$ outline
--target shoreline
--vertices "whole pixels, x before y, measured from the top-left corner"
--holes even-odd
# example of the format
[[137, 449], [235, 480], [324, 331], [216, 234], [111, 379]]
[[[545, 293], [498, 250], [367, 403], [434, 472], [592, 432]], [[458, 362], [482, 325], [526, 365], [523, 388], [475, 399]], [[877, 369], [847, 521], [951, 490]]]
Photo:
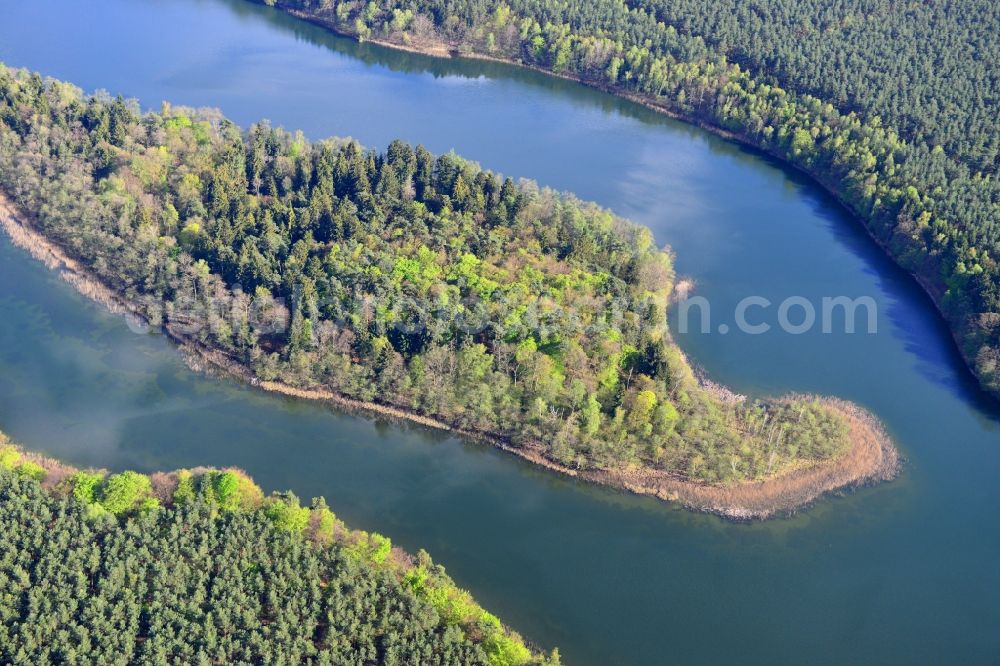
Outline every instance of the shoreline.
[[[297, 533], [316, 548], [325, 548], [335, 544], [350, 548], [355, 546], [388, 543], [390, 548], [382, 561], [368, 561], [375, 570], [385, 571], [404, 581], [407, 574], [422, 566], [420, 550], [416, 556], [381, 534], [352, 527], [335, 516], [324, 503], [321, 507], [301, 507], [309, 513], [309, 521]], [[240, 480], [239, 500], [236, 508], [222, 509], [222, 513], [231, 512], [250, 513], [259, 511], [270, 503], [284, 502], [285, 493], [276, 489], [267, 494], [245, 470], [237, 467], [200, 466], [140, 473], [148, 479], [151, 498], [158, 500], [158, 509], [175, 509], [181, 505], [176, 496], [183, 474], [190, 480], [203, 479], [211, 474], [235, 474]], [[40, 488], [54, 497], [71, 498], [74, 494], [74, 476], [82, 472], [96, 475], [104, 481], [118, 475], [104, 468], [80, 467], [41, 453], [29, 451], [0, 431], [0, 454], [7, 454], [6, 461], [0, 461], [0, 468], [18, 476], [23, 464], [33, 465], [43, 472], [42, 478], [27, 476], [37, 482]], [[521, 643], [534, 655], [544, 655], [546, 651], [502, 622], [498, 627], [507, 640]], [[447, 575], [434, 584], [437, 590], [468, 595]], [[88, 509], [100, 505], [93, 496], [89, 500], [77, 497]], [[487, 613], [470, 594], [468, 598], [477, 613]], [[472, 624], [460, 619], [458, 626], [468, 629]], [[112, 516], [127, 515], [137, 510], [133, 508]], [[219, 498], [208, 499], [218, 509]], [[294, 506], [301, 506], [296, 499]]]
[[[874, 415], [855, 404], [834, 398], [822, 398], [822, 403], [845, 418], [848, 424], [851, 449], [832, 460], [812, 464], [765, 480], [741, 482], [730, 486], [711, 485], [685, 479], [663, 471], [642, 467], [615, 470], [573, 469], [547, 458], [537, 442], [518, 448], [504, 438], [491, 433], [461, 429], [438, 419], [391, 405], [356, 400], [325, 389], [302, 389], [281, 382], [261, 381], [248, 368], [220, 350], [211, 348], [189, 338], [166, 323], [160, 329], [184, 353], [193, 369], [198, 371], [217, 370], [261, 390], [301, 399], [322, 401], [349, 411], [407, 421], [487, 444], [549, 470], [599, 485], [680, 504], [687, 509], [714, 514], [730, 520], [744, 521], [789, 515], [824, 495], [890, 480], [898, 474], [900, 462], [898, 451]], [[83, 295], [115, 313], [136, 316], [147, 322], [145, 315], [97, 278], [89, 269], [71, 257], [57, 244], [32, 227], [27, 218], [4, 193], [0, 192], [0, 225], [14, 244], [51, 269]]]
[[530, 64], [471, 51], [462, 53], [460, 46], [441, 44], [423, 47], [397, 43], [382, 39], [364, 39], [339, 27], [332, 21], [297, 10], [283, 8], [279, 5], [274, 8], [296, 18], [362, 44], [369, 43], [385, 48], [441, 59], [463, 59], [497, 63], [520, 68], [578, 84], [642, 106], [652, 111], [696, 127], [766, 155], [807, 178], [835, 200], [857, 222], [867, 235], [894, 265], [911, 277], [928, 297], [935, 310], [947, 326], [956, 350], [979, 390], [1000, 402], [1000, 393], [984, 388], [976, 373], [974, 359], [967, 354], [957, 329], [939, 301], [940, 287], [936, 286], [926, 277], [902, 266], [894, 257], [883, 240], [877, 237], [863, 220], [863, 216], [841, 197], [836, 188], [823, 177], [789, 161], [775, 151], [757, 144], [742, 134], [723, 128], [691, 115], [680, 112], [663, 103], [638, 94], [626, 92], [575, 76], [555, 72]]

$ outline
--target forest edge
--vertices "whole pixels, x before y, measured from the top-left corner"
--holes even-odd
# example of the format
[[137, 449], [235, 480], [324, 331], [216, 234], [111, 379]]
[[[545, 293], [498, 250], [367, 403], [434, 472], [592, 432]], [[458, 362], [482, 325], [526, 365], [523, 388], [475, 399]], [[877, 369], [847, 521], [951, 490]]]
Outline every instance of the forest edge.
[[[606, 85], [569, 74], [559, 73], [528, 63], [483, 54], [472, 50], [460, 51], [459, 45], [435, 44], [420, 46], [398, 43], [383, 39], [363, 38], [322, 17], [279, 5], [275, 9], [344, 37], [390, 49], [407, 52], [434, 58], [475, 60], [498, 63], [529, 70], [582, 85], [626, 100], [673, 119], [692, 125], [774, 159], [784, 167], [801, 174], [835, 200], [885, 255], [898, 265], [885, 242], [874, 234], [871, 228], [862, 222], [862, 216], [841, 194], [832, 184], [821, 175], [787, 160], [777, 151], [761, 145], [741, 134], [719, 126], [694, 115], [683, 113], [646, 95], [623, 91], [612, 85]], [[920, 273], [899, 267], [914, 279], [928, 297], [934, 309], [947, 325], [952, 342], [969, 374], [976, 384], [980, 385], [974, 361], [963, 345], [959, 333], [942, 307], [943, 290]], [[985, 393], [1000, 402], [1000, 393], [983, 389]]]
[[[898, 474], [900, 463], [898, 451], [876, 418], [858, 405], [833, 398], [822, 398], [822, 404], [844, 418], [848, 426], [850, 449], [842, 455], [760, 481], [748, 481], [725, 485], [694, 482], [666, 472], [640, 467], [617, 469], [576, 470], [545, 457], [542, 445], [534, 443], [519, 447], [494, 434], [457, 428], [439, 420], [397, 407], [352, 399], [329, 390], [301, 389], [280, 382], [260, 381], [249, 369], [218, 349], [210, 348], [166, 323], [162, 330], [185, 354], [192, 368], [201, 371], [218, 371], [263, 390], [297, 398], [322, 401], [346, 410], [365, 413], [396, 420], [404, 420], [488, 444], [550, 470], [592, 483], [677, 503], [691, 510], [711, 513], [730, 520], [744, 521], [789, 515], [827, 494], [890, 480]], [[15, 246], [22, 248], [87, 297], [117, 314], [143, 318], [143, 314], [98, 279], [92, 272], [31, 226], [29, 217], [0, 192], [0, 224]]]

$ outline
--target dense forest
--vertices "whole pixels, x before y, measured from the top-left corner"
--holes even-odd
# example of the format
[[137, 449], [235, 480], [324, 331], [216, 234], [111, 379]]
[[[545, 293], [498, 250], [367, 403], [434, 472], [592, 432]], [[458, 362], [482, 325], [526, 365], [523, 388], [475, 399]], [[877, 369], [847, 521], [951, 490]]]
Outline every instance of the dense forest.
[[558, 651], [547, 657], [532, 653], [517, 634], [505, 629], [422, 552], [413, 558], [381, 535], [348, 529], [319, 498], [306, 508], [290, 493], [267, 496], [241, 471], [201, 469], [149, 475], [80, 471], [17, 449], [0, 433], [0, 593], [0, 664], [301, 664], [480, 664], [494, 666], [558, 665]]
[[84, 95], [70, 85], [4, 68], [0, 73], [0, 189], [36, 218], [35, 226], [177, 337], [226, 353], [261, 379], [303, 388], [322, 387], [354, 399], [383, 403], [440, 419], [464, 430], [500, 436], [515, 446], [539, 446], [550, 460], [580, 468], [618, 468], [638, 464], [711, 483], [759, 479], [838, 455], [850, 448], [844, 419], [815, 400], [739, 401], [702, 388], [666, 329], [666, 309], [672, 285], [671, 257], [654, 246], [650, 232], [569, 196], [502, 179], [452, 154], [438, 156], [396, 141], [383, 154], [337, 139], [312, 143], [262, 123], [244, 132], [215, 113], [165, 108], [143, 115], [123, 99]]
[[277, 0], [279, 6], [344, 33], [435, 53], [448, 51], [503, 59], [536, 67], [621, 93], [734, 135], [809, 172], [858, 215], [878, 242], [928, 289], [950, 323], [964, 355], [986, 389], [1000, 393], [1000, 191], [996, 174], [1000, 152], [1000, 129], [995, 116], [1000, 97], [1000, 5], [990, 1], [900, 3], [887, 0], [798, 1], [608, 0], [557, 2], [550, 0], [384, 0], [377, 2], [322, 0]]

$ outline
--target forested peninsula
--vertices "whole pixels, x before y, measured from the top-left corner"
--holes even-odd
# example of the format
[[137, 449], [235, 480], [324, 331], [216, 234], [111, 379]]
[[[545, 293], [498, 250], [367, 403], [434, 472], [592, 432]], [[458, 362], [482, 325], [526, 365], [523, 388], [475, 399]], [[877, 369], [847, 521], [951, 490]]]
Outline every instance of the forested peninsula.
[[20, 449], [0, 434], [0, 619], [0, 663], [205, 664], [414, 664], [516, 666], [560, 664], [558, 650], [546, 656], [534, 651], [456, 585], [424, 551], [412, 557], [381, 535], [348, 529], [320, 498], [305, 506], [290, 492], [266, 496], [243, 471], [204, 468], [148, 475], [79, 470]]
[[324, 0], [263, 0], [267, 3], [345, 35], [431, 55], [480, 57], [524, 65], [608, 90], [759, 148], [805, 172], [852, 210], [877, 242], [923, 286], [947, 320], [966, 362], [985, 390], [1000, 397], [1000, 183], [1000, 126], [995, 118], [1000, 99], [1000, 79], [994, 65], [1000, 58], [1000, 4], [984, 0], [955, 3], [846, 0], [833, 7], [821, 0], [742, 2], [738, 0], [596, 0], [565, 2], [546, 0], [386, 0], [379, 2]]
[[199, 358], [266, 389], [331, 401], [474, 436], [555, 470], [737, 518], [766, 517], [794, 509], [826, 491], [892, 477], [897, 452], [874, 418], [853, 404], [801, 396], [752, 401], [700, 383], [667, 331], [666, 313], [674, 278], [669, 254], [655, 247], [649, 231], [571, 196], [501, 178], [453, 154], [437, 156], [395, 140], [383, 154], [340, 139], [310, 143], [301, 136], [259, 123], [244, 132], [215, 112], [173, 108], [145, 114], [120, 97], [86, 96], [73, 86], [19, 70], [1, 68], [0, 90], [0, 220], [15, 242], [56, 268], [85, 293], [158, 326]]

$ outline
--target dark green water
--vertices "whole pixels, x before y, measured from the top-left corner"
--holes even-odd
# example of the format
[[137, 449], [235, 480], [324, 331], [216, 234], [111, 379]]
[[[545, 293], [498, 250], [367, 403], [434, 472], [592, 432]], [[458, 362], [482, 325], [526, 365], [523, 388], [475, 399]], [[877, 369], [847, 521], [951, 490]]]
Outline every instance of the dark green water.
[[679, 335], [683, 348], [716, 379], [746, 393], [819, 392], [854, 399], [881, 415], [909, 461], [901, 480], [823, 502], [795, 518], [754, 525], [734, 525], [652, 501], [574, 483], [488, 449], [416, 428], [378, 423], [192, 374], [161, 335], [137, 335], [0, 239], [0, 428], [30, 447], [78, 464], [150, 470], [202, 464], [243, 466], [268, 489], [292, 488], [302, 496], [323, 494], [350, 525], [386, 533], [408, 549], [425, 547], [489, 608], [543, 646], [558, 645], [569, 663], [998, 663], [1000, 644], [1000, 417], [971, 383], [926, 297], [882, 256], [851, 219], [817, 189], [760, 156], [607, 95], [501, 65], [435, 60], [352, 43], [240, 0], [42, 0], [0, 5], [0, 61], [137, 98], [146, 108], [171, 103], [218, 106], [241, 124], [264, 118], [317, 138], [336, 134], [381, 147], [397, 135], [441, 152], [453, 148], [493, 169], [575, 192], [653, 227], [658, 241], [674, 246], [679, 271], [692, 277], [722, 319], [745, 296], [761, 295], [776, 303], [790, 296], [871, 296], [878, 304], [878, 334]]

